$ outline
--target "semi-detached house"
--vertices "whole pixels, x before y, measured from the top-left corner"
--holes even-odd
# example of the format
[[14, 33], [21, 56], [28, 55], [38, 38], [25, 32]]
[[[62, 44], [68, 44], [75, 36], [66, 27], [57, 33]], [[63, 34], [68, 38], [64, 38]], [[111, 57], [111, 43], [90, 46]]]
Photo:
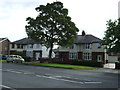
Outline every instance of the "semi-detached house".
[[[44, 57], [48, 57], [49, 49], [48, 49], [44, 46], [42, 46], [40, 42], [36, 42], [36, 41], [30, 38], [25, 38], [18, 40], [11, 43], [10, 46], [10, 54], [15, 54], [17, 52], [22, 52], [25, 56], [30, 57], [31, 57], [36, 60], [39, 60], [39, 58]], [[54, 54], [53, 52], [53, 56], [54, 58]]]
[[62, 59], [67, 62], [70, 60], [74, 60], [77, 59], [81, 60], [94, 61], [101, 62], [105, 63], [106, 62], [106, 58], [107, 54], [106, 54], [104, 46], [103, 46], [100, 44], [102, 40], [90, 34], [86, 35], [87, 34], [81, 34], [83, 35], [78, 35], [74, 41], [74, 44], [69, 47], [67, 47], [59, 46], [57, 50], [55, 51], [56, 53], [56, 58], [58, 58]]

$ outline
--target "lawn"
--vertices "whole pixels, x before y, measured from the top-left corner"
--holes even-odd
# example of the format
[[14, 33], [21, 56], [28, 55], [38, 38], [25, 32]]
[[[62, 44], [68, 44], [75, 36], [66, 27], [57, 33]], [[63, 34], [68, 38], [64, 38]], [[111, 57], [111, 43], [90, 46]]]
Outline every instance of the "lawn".
[[[82, 70], [86, 70], [97, 69], [95, 67], [83, 66], [74, 65], [62, 64], [58, 64], [46, 63], [42, 63], [28, 62], [22, 62], [24, 63], [20, 63], [18, 64], [31, 65], [40, 66], [53, 67], [62, 68], [73, 69]], [[2, 63], [7, 61], [5, 60], [0, 60], [1, 63], [2, 61]]]
[[77, 69], [84, 70], [97, 69], [95, 67], [83, 66], [74, 65], [62, 64], [56, 64], [42, 63], [37, 63], [27, 62], [23, 62], [25, 63], [21, 63], [27, 65], [33, 65], [42, 66], [55, 67], [61, 68], [65, 68], [69, 69], [67, 68], [72, 69]]
[[6, 62], [6, 60], [0, 60], [0, 62]]

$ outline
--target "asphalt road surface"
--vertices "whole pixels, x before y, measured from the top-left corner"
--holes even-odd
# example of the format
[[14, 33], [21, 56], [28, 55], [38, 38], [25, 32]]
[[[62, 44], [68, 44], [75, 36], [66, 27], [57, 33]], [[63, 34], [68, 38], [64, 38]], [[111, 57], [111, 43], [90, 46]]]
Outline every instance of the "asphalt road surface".
[[2, 85], [0, 85], [0, 87], [13, 89], [18, 88], [118, 88], [119, 84], [118, 82], [120, 79], [119, 77], [118, 79], [118, 74], [107, 73], [103, 72], [98, 72], [94, 70], [75, 70], [67, 69], [57, 68], [47, 67], [33, 66], [23, 65], [11, 63], [3, 63], [1, 68], [0, 71], [2, 71]]

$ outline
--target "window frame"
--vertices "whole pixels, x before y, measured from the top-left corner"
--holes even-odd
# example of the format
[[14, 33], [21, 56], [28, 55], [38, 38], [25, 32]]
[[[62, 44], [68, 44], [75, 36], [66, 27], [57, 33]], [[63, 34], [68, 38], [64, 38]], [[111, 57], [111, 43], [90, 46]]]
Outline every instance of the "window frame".
[[83, 54], [83, 60], [92, 60], [92, 53], [86, 52], [84, 53]]
[[76, 52], [69, 52], [69, 59], [71, 60], [78, 59], [78, 53]]

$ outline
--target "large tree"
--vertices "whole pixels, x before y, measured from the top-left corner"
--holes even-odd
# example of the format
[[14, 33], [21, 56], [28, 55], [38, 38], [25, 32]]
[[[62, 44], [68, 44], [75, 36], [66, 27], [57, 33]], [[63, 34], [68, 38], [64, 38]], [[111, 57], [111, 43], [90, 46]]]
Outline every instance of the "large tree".
[[107, 30], [105, 32], [105, 37], [103, 39], [103, 44], [107, 46], [107, 48], [108, 52], [119, 53], [120, 53], [120, 18], [117, 20], [113, 21], [111, 20], [107, 21], [107, 25], [106, 23], [107, 27]]
[[62, 46], [69, 45], [74, 42], [73, 41], [79, 30], [78, 29], [75, 25], [74, 22], [71, 21], [71, 17], [68, 16], [68, 9], [64, 8], [63, 7], [63, 3], [57, 1], [52, 3], [47, 3], [47, 5], [40, 5], [39, 7], [35, 8], [37, 12], [39, 12], [38, 16], [35, 18], [28, 17], [26, 20], [28, 21], [28, 24], [26, 26], [26, 30], [28, 37], [29, 37], [37, 41], [39, 41], [48, 48], [50, 48], [49, 53], [49, 58], [51, 58], [53, 47], [55, 45], [60, 45]]

